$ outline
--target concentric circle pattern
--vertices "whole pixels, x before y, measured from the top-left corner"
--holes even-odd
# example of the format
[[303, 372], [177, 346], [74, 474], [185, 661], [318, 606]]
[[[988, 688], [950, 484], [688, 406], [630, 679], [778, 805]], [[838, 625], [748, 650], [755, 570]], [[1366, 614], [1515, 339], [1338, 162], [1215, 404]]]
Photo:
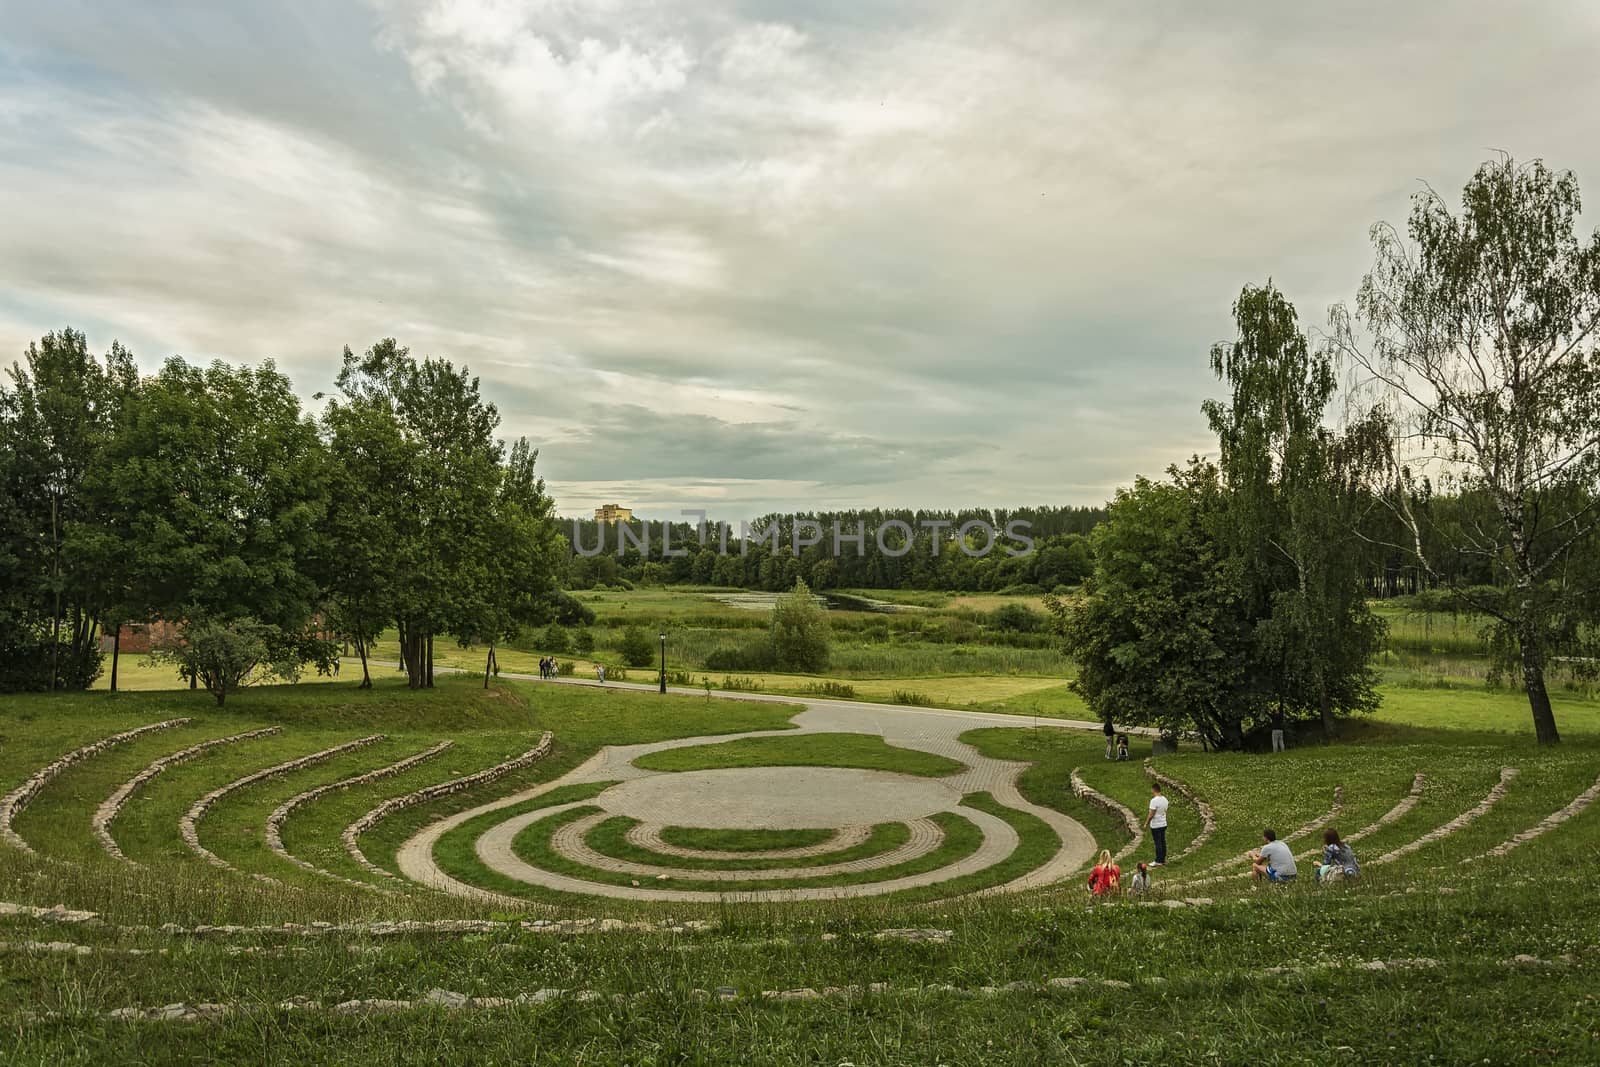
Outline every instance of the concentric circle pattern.
[[[1093, 850], [1093, 838], [1077, 821], [1023, 799], [1015, 782], [1027, 765], [985, 757], [956, 738], [975, 724], [965, 713], [925, 711], [917, 714], [817, 701], [794, 719], [797, 728], [608, 748], [560, 779], [443, 819], [414, 836], [397, 854], [401, 873], [423, 883], [460, 895], [504, 897], [517, 885], [544, 892], [661, 901], [796, 900], [874, 896], [951, 884], [951, 892], [1014, 890], [1053, 882], [1082, 866]], [[864, 734], [880, 738], [895, 750], [941, 756], [959, 771], [939, 777], [854, 766], [748, 766], [670, 771], [644, 769], [636, 762], [650, 753], [758, 738], [796, 739], [825, 734]], [[821, 845], [758, 851], [677, 848], [662, 840], [671, 827], [706, 832], [831, 830]], [[439, 867], [433, 847], [449, 835], [469, 835], [476, 858], [494, 877], [495, 888], [477, 885]], [[538, 807], [538, 797], [563, 787], [611, 783], [582, 801]], [[896, 847], [861, 853], [876, 827], [904, 827]], [[1045, 845], [1028, 850], [1028, 863], [1017, 860], [1024, 833]], [[815, 747], [805, 761], [819, 762]], [[502, 821], [492, 815], [510, 807]]]

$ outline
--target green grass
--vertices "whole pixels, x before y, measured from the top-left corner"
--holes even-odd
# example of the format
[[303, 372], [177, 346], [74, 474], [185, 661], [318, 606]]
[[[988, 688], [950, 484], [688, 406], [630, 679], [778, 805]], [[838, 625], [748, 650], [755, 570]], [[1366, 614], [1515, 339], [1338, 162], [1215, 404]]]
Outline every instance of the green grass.
[[[945, 836], [939, 846], [922, 856], [894, 865], [870, 870], [813, 877], [796, 876], [746, 880], [735, 882], [673, 878], [648, 880], [653, 888], [737, 894], [765, 890], [850, 886], [885, 881], [936, 870], [963, 859], [975, 852], [982, 842], [982, 832], [970, 820], [952, 812], [938, 812], [929, 817], [939, 825]], [[570, 859], [554, 849], [549, 839], [562, 825], [600, 810], [588, 805], [537, 820], [521, 831], [512, 842], [513, 851], [526, 862], [541, 869], [602, 884], [628, 886], [644, 881], [637, 876], [596, 869]], [[548, 895], [549, 891], [525, 885], [524, 894]]]
[[[1514, 692], [1385, 686], [1386, 709], [1327, 746], [1305, 737], [1283, 755], [1180, 752], [1156, 761], [1214, 805], [1220, 827], [1207, 846], [1158, 876], [1157, 892], [1216, 898], [1204, 907], [1086, 906], [1079, 879], [1027, 894], [949, 899], [1018, 875], [1050, 856], [1050, 828], [979, 796], [966, 801], [1013, 823], [1022, 843], [1016, 855], [973, 879], [883, 898], [805, 903], [699, 905], [610, 902], [497, 885], [471, 852], [476, 835], [513, 812], [592, 798], [606, 783], [555, 792], [473, 821], [437, 843], [439, 862], [464, 880], [529, 898], [522, 915], [714, 918], [714, 933], [479, 934], [309, 939], [266, 933], [175, 939], [158, 931], [163, 922], [292, 922], [492, 916], [501, 908], [418, 889], [383, 897], [304, 875], [263, 850], [258, 823], [277, 799], [454, 738], [458, 748], [402, 777], [307, 804], [286, 826], [291, 849], [346, 874], [337, 830], [381, 798], [493, 764], [552, 728], [560, 741], [550, 760], [481, 790], [391, 819], [362, 843], [382, 862], [412, 829], [443, 814], [548, 781], [609, 743], [783, 727], [793, 708], [684, 697], [442, 678], [438, 690], [412, 694], [385, 675], [374, 692], [357, 691], [348, 675], [339, 682], [244, 690], [219, 713], [206, 695], [179, 691], [11, 696], [0, 702], [0, 792], [63, 752], [122, 729], [185, 713], [196, 721], [93, 757], [47, 786], [17, 824], [40, 857], [0, 847], [0, 900], [98, 909], [108, 921], [80, 927], [0, 915], [0, 943], [67, 941], [152, 955], [0, 952], [0, 1020], [7, 1062], [191, 1062], [990, 1063], [1268, 1063], [1310, 1059], [1384, 1063], [1600, 1062], [1595, 1016], [1600, 937], [1600, 804], [1505, 858], [1464, 863], [1565, 806], [1600, 775], [1594, 701], [1555, 693], [1565, 744], [1541, 749], [1528, 737], [1526, 699]], [[1366, 871], [1359, 885], [1252, 893], [1245, 878], [1185, 891], [1176, 883], [1257, 843], [1265, 824], [1284, 832], [1320, 818], [1343, 786], [1342, 832], [1371, 824], [1403, 797], [1416, 771], [1429, 775], [1421, 804], [1355, 847]], [[1032, 728], [1021, 718], [1014, 728], [980, 728], [963, 736], [987, 755], [1030, 763], [1019, 784], [1025, 797], [1080, 819], [1107, 848], [1123, 843], [1118, 824], [1071, 798], [1065, 778], [1078, 765], [1093, 784], [1141, 809], [1148, 790], [1138, 766], [1106, 764], [1097, 734]], [[281, 888], [211, 869], [181, 848], [175, 821], [199, 793], [278, 760], [380, 730], [391, 740], [224, 800], [201, 825], [202, 839], [238, 865], [291, 883]], [[192, 743], [262, 725], [282, 725], [283, 735], [216, 750], [149, 783], [116, 823], [117, 839], [147, 866], [130, 869], [106, 859], [87, 832], [93, 806], [154, 758]], [[350, 1015], [273, 1009], [284, 998], [420, 997], [433, 988], [500, 997], [546, 987], [593, 990], [598, 997], [487, 1011]], [[103, 1013], [182, 1001], [255, 1004], [261, 1013], [207, 1024], [113, 1023]], [[1371, 862], [1482, 801], [1503, 765], [1521, 770], [1501, 802], [1464, 829], [1388, 865]], [[764, 1002], [760, 991], [880, 982], [891, 989], [846, 1000]], [[932, 926], [951, 931], [947, 944], [880, 940], [882, 929]], [[1130, 988], [1038, 989], [1055, 975], [1126, 981]], [[1193, 809], [1174, 797], [1172, 851], [1199, 827]], [[692, 847], [796, 847], [796, 838], [679, 841]], [[1438, 965], [1410, 971], [1358, 969], [1360, 962], [1421, 957]], [[693, 999], [692, 989], [735, 988], [732, 1002]], [[1552, 968], [1503, 965], [1519, 953], [1557, 962]]]
[[823, 844], [836, 836], [836, 830], [829, 828], [807, 829], [711, 829], [677, 826], [666, 826], [660, 832], [661, 839], [668, 844], [683, 848], [711, 851], [737, 852], [748, 851], [765, 851], [811, 847]]
[[602, 855], [641, 864], [693, 870], [774, 870], [851, 862], [876, 856], [904, 845], [911, 835], [909, 829], [904, 823], [884, 823], [873, 826], [868, 839], [857, 845], [815, 857], [764, 859], [719, 859], [675, 856], [635, 846], [625, 839], [626, 833], [637, 821], [624, 817], [613, 817], [594, 827], [587, 836], [588, 845]]
[[928, 777], [941, 777], [965, 771], [965, 764], [936, 754], [893, 746], [874, 735], [847, 733], [813, 733], [790, 737], [767, 737], [745, 738], [716, 744], [666, 749], [635, 758], [634, 766], [655, 771], [682, 771], [769, 766], [839, 767], [878, 770]]

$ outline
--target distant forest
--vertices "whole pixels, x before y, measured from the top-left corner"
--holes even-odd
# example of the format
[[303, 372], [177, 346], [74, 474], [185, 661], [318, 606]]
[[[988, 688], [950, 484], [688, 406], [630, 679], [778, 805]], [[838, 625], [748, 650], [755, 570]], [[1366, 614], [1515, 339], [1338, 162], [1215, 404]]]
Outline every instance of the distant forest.
[[[670, 522], [670, 559], [663, 553], [662, 520], [636, 518], [626, 523], [629, 534], [590, 519], [559, 518], [556, 522], [567, 548], [566, 588], [589, 589], [625, 585], [703, 585], [771, 591], [789, 590], [798, 577], [815, 590], [839, 589], [930, 590], [1032, 594], [1072, 591], [1091, 573], [1094, 561], [1092, 532], [1107, 518], [1105, 506], [1039, 506], [1010, 509], [878, 509], [767, 514], [748, 523], [754, 533], [747, 548], [740, 539], [739, 520], [729, 521], [725, 548], [714, 517], [708, 519], [705, 545], [701, 543], [695, 522]], [[1442, 584], [1468, 586], [1492, 582], [1488, 561], [1465, 555], [1451, 556], [1442, 540], [1435, 553], [1444, 582], [1429, 581], [1402, 547], [1402, 533], [1391, 512], [1374, 502], [1359, 522], [1366, 542], [1360, 569], [1368, 596], [1382, 598], [1423, 593]], [[1001, 535], [991, 552], [975, 557], [962, 551], [954, 532], [972, 519], [986, 523]], [[1460, 526], [1486, 504], [1469, 496], [1436, 497], [1429, 507], [1446, 526]], [[892, 555], [881, 550], [872, 532], [894, 519], [917, 531], [909, 550], [893, 536], [885, 539]], [[1008, 555], [1018, 545], [1004, 537], [1008, 524], [1018, 520], [1029, 524], [1026, 533], [1036, 542], [1028, 555]], [[797, 522], [820, 523], [822, 542], [793, 552]], [[839, 553], [833, 552], [832, 531], [836, 522], [843, 531]], [[864, 546], [858, 547], [852, 533], [864, 522]], [[772, 552], [771, 527], [778, 527], [778, 552]], [[968, 550], [982, 549], [982, 538], [973, 536]], [[581, 555], [573, 545], [574, 536], [588, 555]]]

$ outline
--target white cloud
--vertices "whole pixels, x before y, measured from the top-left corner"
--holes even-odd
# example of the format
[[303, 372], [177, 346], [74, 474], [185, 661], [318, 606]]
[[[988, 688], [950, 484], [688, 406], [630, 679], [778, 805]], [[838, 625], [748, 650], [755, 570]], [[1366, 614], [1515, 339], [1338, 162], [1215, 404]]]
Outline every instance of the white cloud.
[[[1170, 4], [1127, 10], [1029, 0], [977, 5], [748, 5], [719, 0], [378, 0], [267, 9], [218, 3], [205, 20], [126, 6], [88, 16], [69, 5], [32, 5], [13, 13], [0, 62], [0, 194], [10, 211], [0, 234], [0, 344], [12, 353], [49, 327], [87, 325], [99, 346], [120, 335], [150, 364], [167, 354], [279, 360], [308, 393], [328, 386], [339, 350], [384, 337], [471, 363], [515, 433], [533, 433], [551, 483], [573, 494], [736, 500], [742, 505], [1082, 502], [1208, 445], [1198, 400], [1214, 390], [1204, 359], [1241, 284], [1275, 276], [1311, 325], [1360, 281], [1370, 222], [1403, 217], [1419, 177], [1448, 190], [1495, 147], [1546, 158], [1600, 184], [1600, 145], [1572, 134], [1571, 105], [1600, 89], [1592, 11], [1551, 7], [1539, 19], [1487, 2], [1445, 11], [1374, 3], [1261, 12]], [[648, 410], [602, 471], [585, 435], [625, 408]]]

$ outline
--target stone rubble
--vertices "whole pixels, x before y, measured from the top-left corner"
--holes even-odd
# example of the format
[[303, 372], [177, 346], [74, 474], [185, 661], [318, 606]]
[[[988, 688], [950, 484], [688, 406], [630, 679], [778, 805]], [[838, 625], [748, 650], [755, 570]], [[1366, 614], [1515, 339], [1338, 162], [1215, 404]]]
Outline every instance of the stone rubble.
[[1463, 828], [1491, 809], [1507, 792], [1511, 781], [1520, 773], [1516, 768], [1502, 767], [1498, 782], [1478, 805], [1430, 832], [1371, 861], [1370, 866], [1385, 864], [1419, 850]]
[[1461, 864], [1470, 864], [1482, 859], [1502, 856], [1523, 844], [1547, 833], [1579, 814], [1600, 797], [1600, 776], [1596, 781], [1560, 810], [1546, 817], [1533, 827], [1521, 832], [1479, 856], [1460, 860]]

